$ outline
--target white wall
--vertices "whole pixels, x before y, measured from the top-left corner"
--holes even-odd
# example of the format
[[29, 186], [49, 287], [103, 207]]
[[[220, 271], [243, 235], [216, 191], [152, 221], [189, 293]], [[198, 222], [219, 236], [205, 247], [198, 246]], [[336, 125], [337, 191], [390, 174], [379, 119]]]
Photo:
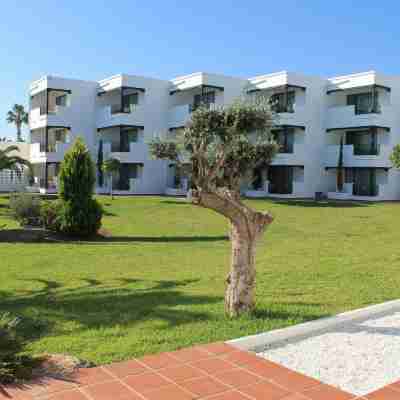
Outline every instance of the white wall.
[[[98, 82], [91, 82], [47, 76], [31, 84], [30, 96], [47, 88], [71, 90], [69, 107], [63, 109], [56, 115], [32, 121], [32, 128], [48, 125], [63, 125], [71, 127], [71, 143], [78, 135], [83, 137], [96, 161], [97, 157], [97, 129], [101, 123], [98, 117], [100, 111], [111, 104], [118, 104], [120, 100], [118, 88], [122, 86], [144, 88], [146, 92], [139, 95], [140, 121], [144, 125], [143, 136], [143, 156], [139, 158], [144, 165], [140, 189], [142, 193], [151, 194], [164, 193], [168, 183], [168, 162], [152, 159], [148, 153], [147, 143], [157, 135], [165, 135], [170, 125], [171, 110], [176, 106], [192, 104], [194, 95], [201, 92], [200, 85], [207, 85], [223, 87], [223, 92], [216, 90], [216, 101], [218, 105], [229, 104], [252, 88], [266, 90], [265, 94], [271, 94], [281, 86], [287, 84], [305, 87], [307, 90], [296, 89], [296, 100], [295, 113], [284, 113], [279, 116], [279, 124], [305, 125], [305, 131], [296, 130], [294, 140], [296, 152], [288, 158], [277, 157], [276, 164], [287, 161], [292, 165], [302, 165], [302, 189], [306, 197], [313, 197], [316, 191], [328, 192], [335, 184], [335, 175], [330, 171], [325, 171], [327, 145], [339, 144], [339, 135], [335, 132], [327, 133], [326, 129], [333, 123], [341, 127], [364, 125], [377, 123], [391, 128], [390, 132], [378, 131], [378, 143], [390, 149], [400, 141], [400, 113], [395, 111], [400, 104], [400, 77], [385, 76], [372, 72], [343, 76], [329, 79], [292, 73], [286, 71], [246, 79], [206, 73], [198, 73], [176, 78], [170, 81], [130, 75], [116, 75]], [[347, 94], [365, 91], [365, 87], [375, 84], [391, 87], [391, 92], [380, 90], [380, 101], [383, 106], [384, 112], [378, 115], [356, 116], [338, 112], [334, 115], [330, 112], [332, 106], [345, 106]], [[388, 198], [400, 198], [400, 172], [392, 169], [388, 172], [385, 192]], [[135, 115], [114, 120], [120, 123], [135, 121]], [[129, 162], [138, 162], [132, 150], [132, 154], [124, 155]], [[114, 128], [103, 132], [107, 136], [118, 134], [118, 129]], [[328, 89], [341, 89], [346, 90], [326, 95]], [[181, 91], [170, 96], [170, 91], [177, 89]], [[100, 97], [96, 94], [101, 91], [109, 92]], [[374, 160], [370, 159], [368, 166], [374, 166]]]

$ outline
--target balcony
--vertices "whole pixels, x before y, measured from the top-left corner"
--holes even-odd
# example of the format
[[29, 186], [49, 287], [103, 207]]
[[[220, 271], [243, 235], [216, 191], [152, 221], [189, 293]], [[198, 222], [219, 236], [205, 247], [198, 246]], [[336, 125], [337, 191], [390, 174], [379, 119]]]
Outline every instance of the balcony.
[[[186, 104], [182, 105], [176, 106], [169, 110], [168, 117], [168, 127], [171, 128], [183, 127], [190, 120], [192, 112], [196, 111], [196, 107], [192, 104]], [[218, 106], [214, 103], [206, 103], [201, 105], [201, 107], [206, 107], [209, 109], [214, 109]]]
[[145, 143], [131, 142], [129, 145], [129, 151], [125, 152], [119, 151], [113, 151], [111, 143], [103, 143], [103, 153], [105, 158], [113, 158], [117, 159], [122, 163], [142, 163], [148, 159], [148, 147]]
[[44, 110], [40, 108], [36, 108], [32, 109], [29, 113], [29, 126], [31, 130], [39, 129], [48, 126], [69, 126], [68, 119], [69, 121], [68, 112], [68, 106], [56, 106], [47, 113], [44, 113]]
[[62, 161], [66, 152], [71, 145], [68, 143], [56, 142], [54, 146], [51, 146], [47, 149], [50, 150], [46, 152], [43, 144], [39, 143], [33, 143], [31, 146], [31, 150], [30, 157], [32, 163], [57, 163]]
[[[359, 145], [356, 146], [352, 145], [343, 145], [343, 163], [345, 167], [378, 167], [389, 168], [391, 164], [389, 159], [391, 151], [391, 147], [386, 145], [379, 145], [373, 150], [371, 146]], [[340, 146], [338, 145], [328, 145], [325, 152], [325, 167], [335, 167], [338, 165]]]
[[305, 106], [301, 106], [295, 104], [288, 108], [289, 109], [283, 108], [279, 109], [280, 112], [275, 113], [277, 122], [276, 125], [284, 125], [301, 126], [305, 126], [307, 121], [306, 120], [306, 113]]
[[328, 130], [347, 128], [351, 128], [373, 126], [390, 126], [393, 118], [393, 109], [390, 105], [385, 106], [381, 106], [377, 108], [368, 110], [369, 109], [360, 109], [353, 105], [347, 106], [337, 106], [328, 108], [326, 126]]
[[293, 152], [283, 152], [277, 153], [272, 161], [271, 165], [289, 165], [287, 166], [294, 165], [292, 166], [299, 165], [303, 165], [305, 158], [305, 145], [301, 144], [296, 144], [296, 142], [293, 146]]
[[168, 117], [168, 125], [170, 128], [184, 126], [189, 121], [191, 112], [192, 110], [191, 104], [184, 104], [186, 105], [181, 105], [173, 107], [169, 112]]
[[124, 109], [120, 106], [109, 105], [104, 107], [103, 107], [98, 111], [96, 120], [97, 128], [105, 128], [115, 126], [125, 125], [136, 126], [144, 126], [144, 105], [131, 105], [129, 109]]

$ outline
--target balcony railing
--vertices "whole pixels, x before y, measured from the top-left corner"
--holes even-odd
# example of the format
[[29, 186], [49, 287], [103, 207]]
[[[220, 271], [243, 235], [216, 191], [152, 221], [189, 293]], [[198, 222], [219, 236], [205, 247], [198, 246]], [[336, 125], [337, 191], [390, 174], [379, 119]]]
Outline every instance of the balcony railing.
[[365, 114], [377, 114], [381, 113], [381, 106], [378, 104], [374, 104], [376, 105], [355, 105], [355, 113], [356, 115]]
[[364, 144], [353, 144], [353, 154], [356, 155], [371, 155], [375, 156], [379, 155], [379, 147], [378, 145]]
[[134, 105], [126, 107], [128, 106], [121, 107], [123, 106], [116, 104], [118, 105], [111, 105], [111, 115], [120, 114], [127, 114], [131, 113], [134, 109]]
[[271, 109], [272, 109], [273, 112], [278, 113], [294, 113], [295, 111], [295, 109], [294, 104], [290, 104], [286, 105], [272, 105]]

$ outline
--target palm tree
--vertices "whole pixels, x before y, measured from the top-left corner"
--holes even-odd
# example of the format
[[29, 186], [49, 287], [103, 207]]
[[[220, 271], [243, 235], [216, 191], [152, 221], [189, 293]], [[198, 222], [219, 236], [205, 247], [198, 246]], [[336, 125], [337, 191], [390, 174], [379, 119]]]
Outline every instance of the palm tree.
[[15, 154], [9, 154], [15, 152], [19, 152], [18, 146], [11, 145], [4, 149], [0, 149], [0, 171], [7, 170], [16, 171], [19, 176], [22, 173], [25, 167], [28, 167], [31, 171], [31, 165], [29, 161]]
[[13, 124], [16, 126], [17, 130], [17, 139], [18, 143], [23, 141], [22, 137], [22, 133], [21, 130], [23, 125], [27, 125], [28, 123], [28, 114], [25, 110], [23, 105], [15, 104], [12, 109], [13, 110], [8, 111], [6, 120], [9, 124]]
[[119, 160], [114, 158], [110, 158], [110, 159], [105, 160], [102, 165], [102, 169], [104, 173], [108, 174], [110, 177], [110, 193], [112, 200], [113, 198], [113, 173], [119, 171], [120, 167], [121, 164]]

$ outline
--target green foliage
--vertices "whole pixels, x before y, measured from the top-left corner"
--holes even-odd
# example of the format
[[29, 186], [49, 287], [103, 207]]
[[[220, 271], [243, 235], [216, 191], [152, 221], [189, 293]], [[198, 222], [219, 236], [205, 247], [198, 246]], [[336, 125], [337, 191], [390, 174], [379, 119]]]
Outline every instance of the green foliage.
[[103, 140], [100, 140], [99, 143], [98, 149], [97, 166], [99, 182], [99, 186], [102, 187], [104, 183], [104, 179], [102, 167], [103, 165]]
[[55, 222], [54, 226], [59, 228], [60, 231], [67, 234], [75, 236], [89, 236], [95, 234], [100, 229], [103, 212], [102, 206], [94, 199], [90, 199], [85, 202], [84, 206], [74, 201], [65, 201], [60, 203], [59, 215]]
[[19, 193], [10, 195], [9, 206], [14, 217], [21, 225], [25, 225], [29, 224], [34, 225], [40, 225], [41, 221], [41, 201], [39, 196], [27, 193]]
[[343, 154], [343, 136], [341, 136], [340, 141], [339, 154], [337, 170], [337, 188], [339, 192], [343, 192], [344, 180], [344, 173]]
[[26, 166], [31, 170], [31, 164], [26, 160], [15, 154], [15, 153], [19, 152], [19, 148], [13, 145], [7, 147], [4, 149], [0, 149], [0, 170], [10, 170], [15, 171], [20, 175], [23, 171]]
[[279, 149], [272, 137], [271, 130], [273, 123], [273, 116], [269, 103], [261, 99], [251, 102], [237, 101], [230, 106], [212, 109], [200, 107], [193, 112], [191, 121], [175, 140], [165, 140], [157, 139], [150, 143], [150, 150], [153, 157], [173, 161], [178, 165], [186, 164], [190, 166], [190, 173], [192, 181], [198, 189], [213, 191], [218, 188], [228, 188], [239, 192], [240, 182], [255, 168], [268, 166]]
[[95, 167], [88, 150], [82, 139], [78, 138], [73, 145], [70, 150], [66, 153], [60, 169], [59, 180], [59, 195], [62, 200], [67, 201], [83, 202], [92, 197], [95, 183]]
[[395, 145], [392, 152], [390, 156], [390, 160], [395, 168], [400, 168], [400, 144], [396, 144], [398, 145]]
[[102, 208], [93, 197], [93, 193], [95, 182], [95, 167], [88, 150], [82, 140], [78, 138], [72, 147], [66, 154], [62, 163], [59, 177], [60, 187], [59, 185], [60, 205], [55, 206], [58, 214], [54, 227], [67, 234], [81, 236], [88, 236], [96, 233], [101, 226]]
[[119, 171], [120, 167], [121, 164], [119, 160], [114, 158], [110, 158], [110, 159], [105, 160], [102, 165], [102, 169], [104, 173], [109, 174], [113, 174], [111, 173], [115, 172]]
[[32, 370], [41, 360], [23, 354], [24, 346], [23, 340], [17, 335], [17, 327], [20, 321], [16, 318], [12, 318], [7, 314], [0, 316], [0, 384], [7, 384], [30, 378], [32, 375]]
[[22, 136], [21, 129], [23, 125], [28, 125], [28, 121], [29, 117], [27, 112], [25, 110], [23, 105], [15, 104], [11, 110], [7, 113], [6, 121], [10, 124], [14, 124], [16, 126], [17, 130], [17, 141], [19, 142], [23, 141]]
[[41, 216], [41, 220], [45, 228], [52, 231], [61, 231], [60, 221], [60, 217], [62, 208], [62, 202], [58, 200], [54, 201], [46, 201], [42, 202], [40, 212]]

